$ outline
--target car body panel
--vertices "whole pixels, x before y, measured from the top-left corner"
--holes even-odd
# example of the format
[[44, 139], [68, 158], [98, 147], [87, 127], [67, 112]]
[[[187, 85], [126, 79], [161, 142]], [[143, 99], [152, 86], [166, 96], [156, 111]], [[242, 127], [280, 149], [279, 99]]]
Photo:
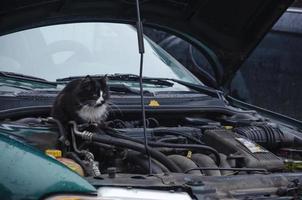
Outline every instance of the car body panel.
[[1, 182], [0, 189], [0, 193], [1, 199], [39, 199], [45, 195], [48, 195], [58, 193], [88, 193], [90, 194], [95, 192], [95, 188], [89, 184], [89, 183], [74, 172], [73, 172], [65, 166], [54, 159], [33, 148], [18, 141], [4, 134], [0, 133], [0, 149], [1, 153], [0, 158], [0, 178]]

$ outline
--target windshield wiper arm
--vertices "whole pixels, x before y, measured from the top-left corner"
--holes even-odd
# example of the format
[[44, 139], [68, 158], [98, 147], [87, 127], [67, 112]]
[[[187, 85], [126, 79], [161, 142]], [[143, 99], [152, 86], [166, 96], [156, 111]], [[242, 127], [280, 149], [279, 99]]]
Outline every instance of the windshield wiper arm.
[[[134, 89], [124, 84], [109, 84], [109, 90], [113, 92], [119, 92], [128, 94], [132, 94], [139, 95], [140, 93], [140, 91], [136, 89]], [[144, 90], [144, 93], [152, 93], [146, 90]]]
[[[129, 94], [134, 94], [139, 95], [140, 93], [140, 91], [132, 88], [131, 87], [124, 84], [113, 84], [109, 83], [108, 86], [109, 86], [109, 90], [113, 92], [117, 92]], [[67, 82], [78, 79], [86, 77], [84, 76], [72, 76], [70, 77], [62, 78], [55, 80], [58, 82]], [[121, 78], [119, 74], [118, 76], [120, 77], [116, 77], [112, 75], [107, 75], [108, 79], [111, 80], [124, 80], [124, 78]], [[101, 78], [105, 76], [106, 75], [90, 75], [90, 77], [95, 78]], [[151, 93], [148, 91], [143, 91], [146, 93]], [[133, 81], [137, 81], [136, 79]], [[135, 76], [137, 75], [132, 75]], [[116, 78], [111, 78], [114, 77]]]
[[[147, 77], [143, 77], [143, 83], [145, 83], [164, 86], [171, 87], [176, 83], [187, 87], [198, 92], [200, 92], [209, 96], [216, 97], [225, 101], [227, 101], [225, 99], [222, 91], [211, 88], [206, 86], [195, 84], [188, 82], [176, 79], [170, 78], [161, 78]], [[139, 80], [139, 76], [134, 74], [120, 74], [116, 73], [118, 74], [112, 74], [106, 75], [109, 80], [118, 81], [131, 81], [138, 82]], [[56, 80], [59, 81], [63, 81], [61, 82], [67, 81], [71, 81], [80, 78], [84, 78], [84, 76], [72, 76], [74, 77], [69, 77], [58, 79]], [[100, 78], [106, 76], [104, 75], [94, 75], [93, 78]], [[135, 92], [133, 90], [128, 92], [135, 93], [137, 92], [135, 90]], [[128, 86], [124, 86], [122, 87], [126, 87]]]
[[[106, 76], [109, 80], [118, 81], [132, 81], [136, 82], [139, 81], [139, 76], [134, 74], [108, 74]], [[143, 83], [151, 84], [155, 85], [159, 85], [163, 86], [172, 87], [174, 84], [172, 82], [157, 78], [155, 78], [143, 77]], [[70, 81], [81, 78], [83, 78], [86, 76], [70, 76], [72, 77], [61, 78], [56, 80], [57, 82], [61, 82]], [[100, 78], [105, 76], [106, 75], [93, 75], [89, 77], [96, 78]]]
[[[218, 90], [205, 86], [179, 80], [170, 78], [159, 78], [147, 77], [143, 77], [143, 82], [145, 83], [149, 83], [157, 85], [162, 85], [171, 87], [176, 83], [187, 87], [191, 89], [202, 93], [213, 97], [217, 97], [222, 100], [225, 101], [227, 100], [225, 99], [222, 91]], [[107, 77], [111, 80], [117, 80], [132, 81], [136, 81], [140, 80], [138, 75], [130, 74], [115, 74], [113, 75], [108, 75]]]
[[160, 80], [171, 81], [187, 87], [194, 90], [205, 94], [214, 97], [218, 97], [218, 98], [223, 100], [226, 101], [225, 99], [222, 91], [205, 86], [201, 85], [195, 84], [188, 82], [176, 79], [166, 78], [159, 78]]
[[[57, 82], [67, 82], [72, 81], [78, 79], [84, 78], [87, 76], [71, 76], [69, 77], [68, 77], [56, 79]], [[99, 78], [104, 77], [104, 75], [88, 75], [92, 78]]]
[[0, 76], [10, 78], [18, 79], [22, 80], [31, 81], [42, 83], [50, 84], [53, 85], [57, 85], [57, 83], [48, 81], [44, 79], [32, 76], [16, 73], [12, 72], [0, 71]]
[[[111, 75], [107, 75], [107, 76], [109, 79], [110, 80], [115, 80], [120, 81], [118, 80], [125, 81], [139, 81], [139, 76], [134, 74], [115, 74]], [[163, 79], [147, 77], [143, 77], [143, 83], [153, 84], [156, 85], [160, 85], [165, 86], [172, 87], [174, 84], [170, 82]]]

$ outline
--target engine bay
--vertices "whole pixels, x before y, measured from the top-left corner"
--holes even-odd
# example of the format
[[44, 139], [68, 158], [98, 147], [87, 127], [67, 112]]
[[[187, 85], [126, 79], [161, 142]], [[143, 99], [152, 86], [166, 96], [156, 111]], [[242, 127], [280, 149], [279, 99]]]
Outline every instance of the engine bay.
[[126, 174], [155, 174], [178, 173], [194, 174], [204, 176], [221, 176], [251, 174], [263, 174], [281, 172], [293, 172], [300, 171], [302, 164], [301, 160], [302, 144], [301, 133], [293, 128], [272, 122], [260, 116], [254, 112], [239, 112], [232, 115], [216, 114], [174, 114], [148, 113], [146, 118], [148, 143], [147, 149], [144, 144], [144, 135], [139, 113], [128, 113], [124, 112], [119, 114], [111, 114], [104, 127], [99, 127], [93, 124], [82, 124], [70, 123], [69, 130], [65, 131], [60, 122], [48, 117], [28, 117], [7, 121], [2, 124], [1, 129], [14, 129], [12, 135], [18, 139], [45, 152], [81, 175], [89, 177], [96, 177], [102, 174], [110, 174], [114, 175], [119, 173]]

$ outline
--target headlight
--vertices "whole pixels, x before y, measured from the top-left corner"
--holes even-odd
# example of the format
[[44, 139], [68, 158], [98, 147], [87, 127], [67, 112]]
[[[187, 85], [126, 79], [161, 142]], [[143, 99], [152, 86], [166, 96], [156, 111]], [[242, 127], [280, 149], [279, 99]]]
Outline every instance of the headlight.
[[86, 196], [68, 195], [58, 195], [60, 196], [55, 196], [44, 199], [47, 200], [98, 200], [101, 198]]
[[171, 200], [175, 199], [180, 200], [192, 200], [190, 196], [187, 193], [183, 192], [170, 191], [152, 190], [147, 189], [121, 188], [105, 187], [103, 187], [98, 190], [98, 194], [94, 197], [90, 196], [64, 195], [55, 196], [47, 198], [46, 200]]

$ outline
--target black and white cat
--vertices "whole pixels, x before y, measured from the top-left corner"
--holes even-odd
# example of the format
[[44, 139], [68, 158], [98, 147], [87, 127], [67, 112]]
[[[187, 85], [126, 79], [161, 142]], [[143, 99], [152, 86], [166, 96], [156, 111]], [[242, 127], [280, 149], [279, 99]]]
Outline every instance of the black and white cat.
[[60, 121], [63, 125], [67, 125], [69, 121], [75, 121], [78, 123], [95, 123], [100, 124], [106, 120], [108, 114], [108, 110], [109, 90], [107, 84], [107, 77], [99, 78], [93, 78], [89, 76], [81, 79], [77, 79], [72, 81], [66, 85], [64, 89], [59, 93], [56, 99], [52, 108], [51, 115], [54, 118]]

